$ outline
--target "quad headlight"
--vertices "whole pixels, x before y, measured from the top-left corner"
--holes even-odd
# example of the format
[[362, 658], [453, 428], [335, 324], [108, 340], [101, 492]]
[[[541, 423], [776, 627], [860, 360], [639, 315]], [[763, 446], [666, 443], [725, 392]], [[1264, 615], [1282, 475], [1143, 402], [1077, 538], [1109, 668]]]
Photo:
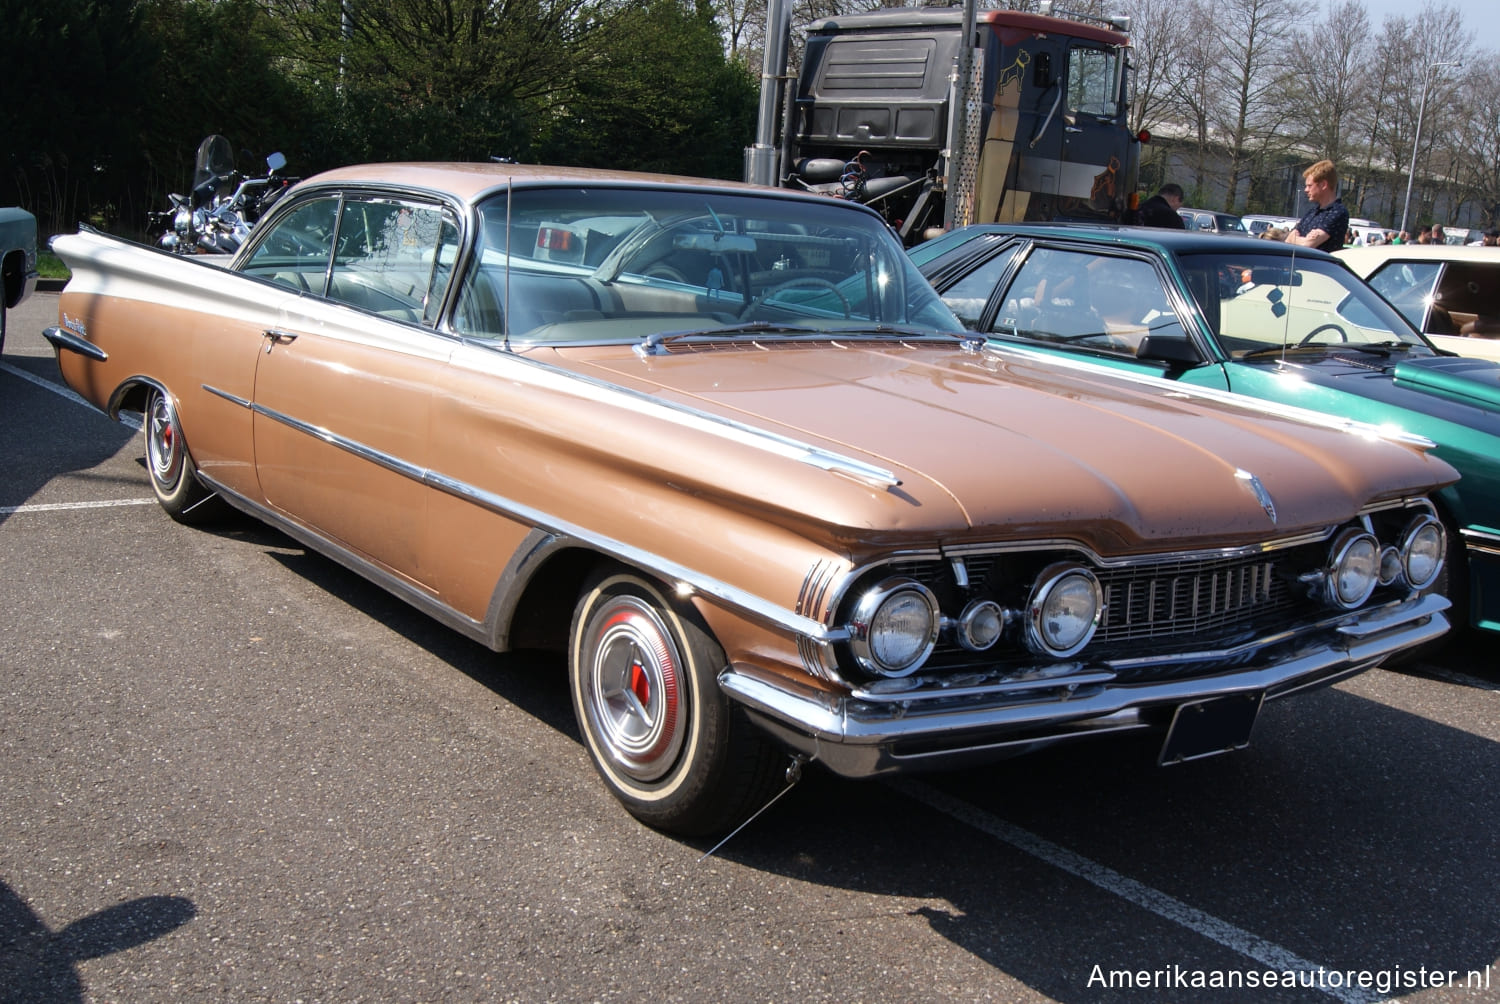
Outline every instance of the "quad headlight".
[[1375, 537], [1367, 532], [1351, 529], [1336, 536], [1329, 553], [1329, 561], [1324, 573], [1328, 600], [1345, 609], [1353, 609], [1366, 601], [1380, 582], [1382, 567], [1382, 549]]
[[918, 669], [932, 652], [937, 640], [940, 624], [939, 604], [930, 590], [915, 580], [904, 578], [890, 578], [873, 587], [860, 598], [849, 626], [851, 648], [860, 667], [869, 673], [889, 677], [906, 676]]
[[1062, 658], [1076, 654], [1091, 641], [1103, 615], [1102, 589], [1096, 576], [1086, 567], [1071, 563], [1059, 563], [1046, 568], [1037, 580], [1026, 609], [1025, 629], [1027, 645], [1036, 652]]
[[1413, 521], [1404, 532], [1398, 549], [1402, 570], [1408, 584], [1415, 589], [1425, 588], [1433, 583], [1441, 570], [1446, 549], [1446, 534], [1440, 522], [1431, 516], [1424, 515]]

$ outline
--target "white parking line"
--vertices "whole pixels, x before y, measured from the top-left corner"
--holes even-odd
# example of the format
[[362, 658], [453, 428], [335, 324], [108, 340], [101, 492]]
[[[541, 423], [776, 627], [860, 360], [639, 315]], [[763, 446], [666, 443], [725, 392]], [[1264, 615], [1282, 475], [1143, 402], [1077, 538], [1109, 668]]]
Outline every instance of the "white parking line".
[[[1317, 974], [1337, 971], [1304, 959], [1286, 949], [1069, 850], [924, 783], [900, 778], [886, 781], [889, 787], [1026, 853], [1238, 953], [1279, 972]], [[1373, 1004], [1383, 997], [1352, 986], [1318, 986], [1309, 987], [1347, 1004]]]
[[[75, 403], [97, 412], [93, 405], [66, 387], [44, 379], [7, 363], [0, 362], [0, 372], [4, 372], [32, 383]], [[141, 421], [129, 413], [122, 413], [119, 418], [120, 423], [136, 430], [142, 429]]]
[[128, 499], [42, 504], [29, 504], [7, 507], [0, 507], [0, 515], [22, 514], [37, 512], [85, 509], [156, 504], [155, 498], [135, 498]]

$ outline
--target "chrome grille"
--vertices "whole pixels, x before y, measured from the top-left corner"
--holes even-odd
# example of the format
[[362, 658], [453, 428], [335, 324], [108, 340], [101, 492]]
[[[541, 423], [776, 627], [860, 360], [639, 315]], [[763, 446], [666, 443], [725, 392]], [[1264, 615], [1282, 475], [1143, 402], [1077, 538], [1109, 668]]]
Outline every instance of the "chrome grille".
[[1105, 615], [1094, 645], [1186, 636], [1213, 637], [1234, 633], [1237, 628], [1295, 608], [1296, 600], [1288, 583], [1276, 575], [1276, 562], [1261, 555], [1249, 559], [1197, 562], [1104, 571], [1100, 576], [1105, 595]]
[[[1228, 558], [1217, 557], [1094, 568], [1103, 589], [1106, 606], [1101, 625], [1085, 654], [1094, 657], [1132, 657], [1152, 652], [1162, 654], [1218, 647], [1249, 635], [1271, 633], [1294, 624], [1301, 612], [1300, 594], [1294, 585], [1298, 573], [1320, 565], [1323, 553], [1321, 544]], [[1043, 563], [1061, 556], [1053, 552], [1023, 570], [1021, 556], [973, 555], [964, 558], [971, 591], [957, 590], [946, 563], [913, 561], [894, 564], [891, 571], [918, 579], [941, 596], [990, 596], [1011, 610], [1024, 607], [1034, 575]], [[976, 660], [953, 643], [940, 643], [935, 657], [938, 665], [970, 665]]]

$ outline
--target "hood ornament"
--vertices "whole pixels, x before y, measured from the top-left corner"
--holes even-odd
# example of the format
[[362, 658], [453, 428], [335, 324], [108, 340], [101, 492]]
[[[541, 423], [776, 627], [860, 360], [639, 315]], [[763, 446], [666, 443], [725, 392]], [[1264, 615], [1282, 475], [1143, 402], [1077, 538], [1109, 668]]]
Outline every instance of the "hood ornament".
[[1274, 525], [1277, 521], [1277, 517], [1274, 502], [1270, 494], [1259, 479], [1251, 473], [1243, 469], [1236, 469], [1235, 477], [1245, 483]]

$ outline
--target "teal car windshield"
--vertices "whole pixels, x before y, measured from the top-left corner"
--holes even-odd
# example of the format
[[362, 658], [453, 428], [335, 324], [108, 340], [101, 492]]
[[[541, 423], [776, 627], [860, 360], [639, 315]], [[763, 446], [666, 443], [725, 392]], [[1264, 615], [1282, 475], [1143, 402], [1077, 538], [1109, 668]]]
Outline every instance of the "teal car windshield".
[[1187, 284], [1222, 351], [1233, 358], [1275, 346], [1406, 344], [1419, 354], [1431, 351], [1403, 317], [1352, 273], [1332, 261], [1275, 254], [1234, 253], [1220, 254], [1190, 253], [1177, 256]]
[[840, 204], [680, 188], [558, 187], [513, 190], [479, 204], [479, 242], [462, 279], [453, 327], [466, 336], [540, 343], [621, 341], [687, 334], [723, 337], [802, 333], [817, 337], [897, 328], [913, 332], [958, 332], [959, 325], [878, 216]]

